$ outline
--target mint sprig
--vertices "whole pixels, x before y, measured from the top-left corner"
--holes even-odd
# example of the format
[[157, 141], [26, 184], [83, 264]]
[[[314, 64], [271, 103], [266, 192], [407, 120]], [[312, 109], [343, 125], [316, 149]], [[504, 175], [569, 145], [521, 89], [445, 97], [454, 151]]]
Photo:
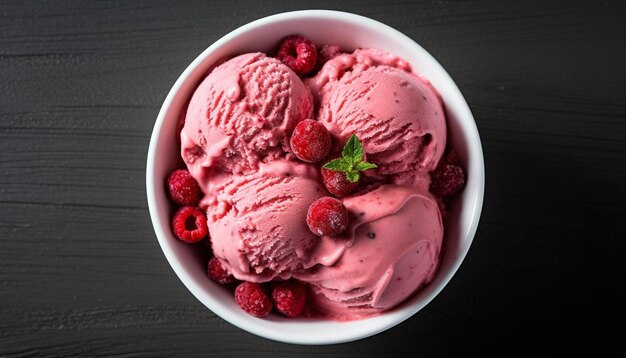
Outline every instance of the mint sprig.
[[358, 182], [361, 171], [377, 168], [376, 164], [363, 161], [363, 147], [357, 136], [353, 134], [343, 148], [341, 158], [335, 159], [325, 164], [324, 168], [335, 171], [341, 172], [345, 172], [347, 180], [352, 183]]

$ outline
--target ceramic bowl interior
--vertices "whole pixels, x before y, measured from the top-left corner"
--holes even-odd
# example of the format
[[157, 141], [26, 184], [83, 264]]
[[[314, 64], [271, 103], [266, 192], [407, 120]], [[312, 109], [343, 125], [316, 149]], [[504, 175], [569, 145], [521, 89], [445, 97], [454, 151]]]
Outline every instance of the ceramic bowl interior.
[[[408, 37], [393, 28], [368, 18], [343, 12], [316, 10], [308, 10], [280, 14], [264, 18], [240, 27], [215, 42], [192, 62], [175, 83], [164, 102], [156, 121], [150, 143], [147, 164], [146, 180], [149, 210], [158, 241], [168, 261], [180, 279], [196, 298], [217, 315], [234, 325], [254, 334], [277, 341], [301, 344], [327, 344], [351, 341], [367, 337], [388, 329], [411, 317], [433, 299], [446, 285], [459, 267], [470, 247], [476, 231], [482, 206], [484, 189], [484, 166], [481, 143], [475, 122], [468, 106], [457, 86], [438, 62], [425, 50]], [[174, 238], [170, 229], [170, 217], [172, 210], [167, 198], [164, 183], [168, 173], [182, 166], [175, 138], [175, 126], [182, 106], [214, 63], [223, 57], [254, 51], [271, 51], [281, 38], [290, 34], [302, 34], [318, 44], [336, 44], [347, 50], [363, 47], [378, 48], [400, 56], [408, 61], [415, 71], [425, 76], [441, 94], [445, 105], [448, 123], [449, 139], [467, 170], [467, 182], [463, 193], [457, 196], [451, 206], [445, 233], [442, 261], [434, 280], [421, 291], [396, 308], [373, 318], [348, 322], [321, 321], [302, 318], [288, 319], [272, 314], [268, 318], [260, 319], [248, 315], [235, 304], [232, 294], [210, 280], [206, 274], [204, 257], [187, 245]]]

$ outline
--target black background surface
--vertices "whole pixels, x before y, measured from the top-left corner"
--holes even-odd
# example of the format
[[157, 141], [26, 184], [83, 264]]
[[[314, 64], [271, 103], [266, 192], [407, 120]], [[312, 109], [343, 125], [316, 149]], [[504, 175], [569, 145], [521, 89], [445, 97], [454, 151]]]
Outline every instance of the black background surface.
[[[0, 1], [0, 356], [159, 356], [282, 357], [323, 355], [329, 357], [380, 357], [400, 354], [457, 355], [475, 352], [541, 353], [543, 347], [556, 352], [624, 352], [624, 297], [626, 144], [626, 8], [623, 1], [389, 1], [297, 1], [261, 3], [256, 1], [182, 2], [152, 1], [50, 2]], [[199, 53], [230, 30], [260, 17], [290, 10], [309, 8], [341, 9], [368, 16], [399, 29], [425, 47], [445, 67], [465, 95], [479, 127], [486, 161], [486, 194], [480, 228], [464, 264], [443, 292], [413, 318], [386, 332], [362, 341], [332, 346], [307, 347], [275, 343], [244, 332], [215, 316], [186, 290], [167, 263], [159, 247], [149, 219], [145, 191], [145, 166], [149, 137], [161, 103], [180, 73]]]

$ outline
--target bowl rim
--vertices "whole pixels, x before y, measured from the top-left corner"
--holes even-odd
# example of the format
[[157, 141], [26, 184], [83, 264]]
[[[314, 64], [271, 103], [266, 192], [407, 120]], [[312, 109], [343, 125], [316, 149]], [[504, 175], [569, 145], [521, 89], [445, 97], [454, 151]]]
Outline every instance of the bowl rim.
[[[216, 41], [203, 51], [191, 62], [177, 79], [164, 101], [159, 112], [152, 131], [148, 151], [146, 169], [146, 190], [149, 213], [158, 242], [168, 262], [180, 280], [194, 296], [215, 314], [226, 321], [250, 333], [272, 340], [286, 343], [310, 345], [337, 344], [358, 340], [377, 334], [397, 325], [414, 315], [435, 298], [448, 284], [464, 260], [474, 240], [480, 219], [484, 198], [485, 173], [482, 146], [475, 120], [464, 97], [456, 84], [447, 72], [432, 55], [407, 35], [381, 22], [364, 16], [342, 11], [328, 10], [300, 10], [275, 14], [261, 18], [238, 27]], [[360, 329], [356, 326], [339, 333], [334, 332], [332, 336], [320, 335], [299, 336], [290, 331], [275, 331], [267, 329], [263, 324], [264, 320], [250, 316], [244, 319], [237, 316], [230, 315], [219, 301], [206, 293], [204, 289], [198, 285], [179, 261], [169, 246], [166, 230], [169, 230], [169, 222], [165, 227], [159, 218], [156, 200], [156, 190], [163, 190], [156, 185], [154, 171], [156, 161], [157, 143], [168, 112], [176, 96], [197, 67], [201, 65], [210, 55], [233, 39], [257, 28], [276, 22], [292, 21], [299, 19], [316, 19], [331, 20], [352, 23], [370, 28], [387, 36], [397, 38], [397, 41], [410, 45], [410, 51], [416, 51], [442, 74], [460, 100], [462, 113], [459, 117], [465, 118], [464, 135], [468, 140], [468, 146], [475, 166], [473, 172], [478, 187], [474, 202], [464, 205], [464, 210], [470, 210], [471, 221], [466, 231], [467, 248], [460, 253], [437, 287], [424, 298], [417, 301], [402, 312], [389, 312], [366, 320], [378, 320], [375, 324], [366, 326], [372, 328]], [[344, 322], [324, 321], [324, 323], [346, 324]]]

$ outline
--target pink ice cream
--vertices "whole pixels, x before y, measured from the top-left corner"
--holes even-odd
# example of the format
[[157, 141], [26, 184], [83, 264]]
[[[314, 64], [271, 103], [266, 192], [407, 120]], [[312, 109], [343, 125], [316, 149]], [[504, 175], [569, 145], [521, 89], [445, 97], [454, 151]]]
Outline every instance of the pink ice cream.
[[260, 170], [252, 174], [227, 176], [213, 182], [204, 203], [208, 208], [207, 213], [208, 224], [214, 255], [220, 259], [224, 267], [240, 280], [263, 282], [279, 277], [285, 279], [291, 277], [292, 273], [302, 268], [303, 262], [307, 260], [312, 249], [316, 246], [318, 239], [308, 228], [304, 219], [311, 203], [317, 199], [328, 194], [319, 183], [317, 170], [311, 166], [291, 161], [278, 160], [268, 164], [261, 164]]
[[[445, 113], [439, 95], [425, 79], [413, 73], [409, 64], [396, 56], [378, 50], [362, 49], [350, 54], [339, 53], [334, 47], [322, 69], [304, 84], [299, 77], [279, 61], [259, 53], [238, 56], [217, 67], [200, 85], [192, 97], [181, 136], [181, 154], [192, 176], [197, 180], [205, 195], [200, 206], [206, 210], [213, 253], [236, 279], [257, 282], [294, 278], [311, 285], [311, 300], [320, 316], [338, 320], [350, 320], [371, 316], [396, 306], [431, 281], [437, 270], [443, 237], [442, 219], [438, 204], [428, 191], [430, 173], [438, 164], [446, 145]], [[289, 151], [289, 137], [297, 122], [307, 118], [316, 118], [327, 127], [333, 138], [335, 152], [339, 152], [351, 134], [356, 134], [362, 142], [368, 162], [376, 163], [378, 168], [364, 173], [370, 186], [361, 186], [358, 191], [341, 199], [349, 214], [350, 225], [342, 235], [333, 237], [316, 237], [306, 225], [306, 213], [313, 200], [329, 195], [319, 177], [319, 165], [299, 162]], [[314, 98], [318, 106], [313, 110]]]
[[215, 68], [200, 84], [192, 97], [188, 108], [184, 127], [181, 133], [181, 155], [189, 170], [204, 190], [214, 170], [232, 173], [249, 173], [257, 169], [260, 162], [266, 162], [285, 157], [289, 149], [288, 142], [289, 136], [294, 127], [299, 121], [311, 117], [313, 105], [311, 94], [297, 75], [280, 61], [260, 53], [251, 53], [238, 56]]
[[324, 237], [315, 249], [308, 264], [312, 269], [296, 276], [301, 280], [312, 284], [313, 298], [321, 312], [339, 320], [351, 319], [372, 315], [395, 306], [432, 279], [437, 267], [443, 236], [443, 227], [437, 203], [429, 194], [420, 193], [409, 188], [393, 185], [385, 185], [364, 195], [345, 198], [344, 204], [352, 214], [350, 225], [343, 237]]
[[309, 81], [309, 85], [317, 92], [320, 103], [317, 119], [326, 125], [337, 143], [344, 143], [351, 134], [356, 134], [362, 142], [369, 161], [376, 163], [378, 167], [376, 174], [387, 176], [395, 183], [405, 185], [419, 185], [428, 189], [428, 173], [434, 169], [442, 156], [446, 145], [446, 131], [445, 114], [438, 94], [427, 80], [411, 72], [410, 66], [403, 60], [380, 50], [362, 49], [350, 54], [340, 55], [327, 62], [317, 76]]

